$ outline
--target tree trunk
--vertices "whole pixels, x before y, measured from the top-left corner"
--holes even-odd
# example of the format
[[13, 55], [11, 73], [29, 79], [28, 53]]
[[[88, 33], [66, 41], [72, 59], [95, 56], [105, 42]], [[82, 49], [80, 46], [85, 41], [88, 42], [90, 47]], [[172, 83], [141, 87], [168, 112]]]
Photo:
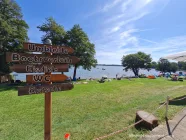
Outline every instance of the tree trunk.
[[137, 76], [136, 69], [134, 68], [132, 68], [132, 70], [135, 76]]
[[76, 75], [77, 65], [74, 66], [74, 70], [73, 79], [77, 78], [76, 77]]
[[139, 76], [139, 69], [136, 69], [136, 76]]
[[139, 71], [140, 70], [133, 68], [132, 70], [135, 75], [136, 76], [140, 75], [139, 74], [138, 75]]

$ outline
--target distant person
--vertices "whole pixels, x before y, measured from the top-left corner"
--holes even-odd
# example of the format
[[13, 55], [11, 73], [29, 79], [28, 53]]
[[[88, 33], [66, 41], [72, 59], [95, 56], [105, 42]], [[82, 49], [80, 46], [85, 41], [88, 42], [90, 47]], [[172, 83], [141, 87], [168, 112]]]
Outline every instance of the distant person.
[[183, 76], [183, 73], [181, 72], [179, 72], [179, 76]]
[[162, 76], [165, 77], [165, 74], [163, 72]]

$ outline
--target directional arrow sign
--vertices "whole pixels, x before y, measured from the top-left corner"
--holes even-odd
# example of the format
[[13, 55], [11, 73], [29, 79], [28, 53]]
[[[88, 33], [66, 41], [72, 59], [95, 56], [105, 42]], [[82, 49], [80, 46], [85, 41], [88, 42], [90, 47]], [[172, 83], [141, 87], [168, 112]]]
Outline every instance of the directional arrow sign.
[[23, 43], [23, 47], [25, 51], [26, 50], [32, 52], [42, 52], [46, 53], [45, 52], [49, 53], [60, 54], [70, 54], [74, 52], [74, 51], [71, 47], [63, 46], [57, 46], [45, 44], [29, 43], [25, 42], [27, 43]]
[[54, 92], [69, 90], [70, 90], [74, 87], [72, 83], [62, 83], [60, 84], [47, 85], [37, 86], [31, 86], [19, 87], [18, 90], [18, 96], [28, 95], [37, 94], [45, 93]]
[[26, 75], [26, 82], [29, 83], [36, 83], [43, 82], [41, 83], [52, 82], [62, 82], [66, 80], [67, 80], [68, 77], [66, 75], [60, 74], [55, 74], [49, 75], [51, 74], [47, 75], [48, 74], [44, 75]]
[[6, 61], [9, 62], [20, 62], [37, 63], [48, 63], [61, 64], [59, 63], [64, 64], [74, 64], [78, 63], [80, 59], [74, 56], [66, 56], [54, 55], [50, 56], [42, 54], [35, 54], [19, 53], [15, 53], [7, 52], [6, 55]]
[[10, 70], [18, 73], [44, 73], [59, 72], [68, 72], [68, 69], [69, 65], [67, 64], [58, 64], [50, 65], [44, 64], [46, 65], [42, 64], [44, 65], [40, 64], [34, 65], [16, 64], [12, 65], [14, 66], [10, 66]]

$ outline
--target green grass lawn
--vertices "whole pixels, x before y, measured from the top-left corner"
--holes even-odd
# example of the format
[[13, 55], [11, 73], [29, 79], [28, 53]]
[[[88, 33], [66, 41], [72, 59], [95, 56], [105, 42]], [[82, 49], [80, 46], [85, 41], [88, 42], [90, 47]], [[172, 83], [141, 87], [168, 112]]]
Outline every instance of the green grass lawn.
[[[69, 91], [52, 93], [53, 97], [52, 102], [53, 106], [52, 109], [52, 136], [53, 140], [62, 140], [66, 132], [71, 133], [71, 140], [90, 140], [121, 129], [129, 125], [134, 123], [136, 110], [144, 110], [148, 112], [153, 112], [159, 105], [159, 103], [164, 102], [168, 95], [172, 98], [182, 96], [186, 93], [186, 82], [178, 82], [168, 81], [162, 78], [159, 78], [154, 80], [146, 79], [135, 79], [135, 81], [123, 80], [115, 80], [101, 84], [96, 82], [90, 82], [87, 84], [76, 84], [73, 90]], [[22, 96], [18, 96], [17, 90], [11, 87], [0, 86], [0, 140], [42, 140], [44, 131], [44, 94]], [[146, 131], [140, 131], [132, 128], [127, 131], [116, 135], [109, 138], [109, 140], [138, 139], [134, 137], [130, 137], [132, 134], [137, 135], [146, 133]], [[169, 105], [169, 118], [171, 118], [179, 111], [186, 106], [186, 105]], [[156, 116], [158, 117], [160, 124], [164, 122], [165, 107], [164, 107], [157, 111]]]

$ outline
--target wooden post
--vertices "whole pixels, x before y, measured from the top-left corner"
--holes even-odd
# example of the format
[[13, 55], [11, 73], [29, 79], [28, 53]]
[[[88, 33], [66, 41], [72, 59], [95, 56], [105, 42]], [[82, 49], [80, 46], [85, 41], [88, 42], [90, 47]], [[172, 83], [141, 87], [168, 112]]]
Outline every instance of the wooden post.
[[[70, 90], [74, 87], [72, 83], [68, 83], [54, 84], [52, 86], [52, 82], [62, 82], [66, 80], [67, 76], [66, 75], [58, 74], [53, 74], [52, 76], [52, 72], [67, 72], [69, 67], [68, 64], [75, 64], [80, 61], [80, 59], [74, 56], [64, 55], [52, 55], [55, 54], [70, 54], [74, 52], [73, 48], [62, 46], [63, 47], [56, 46], [52, 46], [52, 44], [51, 40], [47, 39], [45, 43], [46, 44], [28, 43], [24, 43], [24, 49], [28, 51], [35, 52], [41, 52], [45, 54], [34, 54], [24, 53], [10, 52], [6, 52], [6, 62], [28, 62], [24, 64], [15, 64], [9, 69], [11, 69], [16, 72], [23, 73], [45, 73], [45, 75], [33, 75], [27, 76], [27, 83], [45, 83], [44, 85], [38, 86], [28, 85], [24, 87], [19, 87], [18, 90], [18, 96], [37, 94], [44, 93], [45, 99], [45, 100], [44, 107], [45, 105], [44, 114], [44, 140], [51, 140], [52, 138], [52, 97], [51, 92], [59, 91]], [[5, 78], [0, 77], [0, 83]], [[50, 54], [47, 57], [46, 54]], [[34, 58], [37, 57], [37, 59]], [[56, 65], [51, 65], [54, 64]], [[48, 92], [50, 93], [45, 93]]]
[[[52, 124], [52, 99], [51, 92], [43, 94], [45, 95], [45, 105], [44, 120], [44, 140], [51, 140]], [[49, 43], [50, 42], [49, 40], [48, 44], [52, 45], [53, 44]], [[51, 82], [48, 83], [49, 85], [53, 83]], [[50, 74], [51, 76], [51, 73], [44, 73], [46, 74]], [[48, 53], [51, 55], [52, 55], [52, 53]]]
[[44, 119], [45, 117], [44, 122], [44, 140], [51, 140], [51, 135], [52, 125], [52, 121], [51, 123], [52, 119], [52, 102], [51, 91], [50, 93], [46, 93], [44, 94], [45, 96], [45, 112], [44, 116], [45, 114]]
[[166, 111], [165, 113], [165, 117], [167, 120], [168, 116], [168, 110], [169, 100], [169, 96], [167, 96]]

